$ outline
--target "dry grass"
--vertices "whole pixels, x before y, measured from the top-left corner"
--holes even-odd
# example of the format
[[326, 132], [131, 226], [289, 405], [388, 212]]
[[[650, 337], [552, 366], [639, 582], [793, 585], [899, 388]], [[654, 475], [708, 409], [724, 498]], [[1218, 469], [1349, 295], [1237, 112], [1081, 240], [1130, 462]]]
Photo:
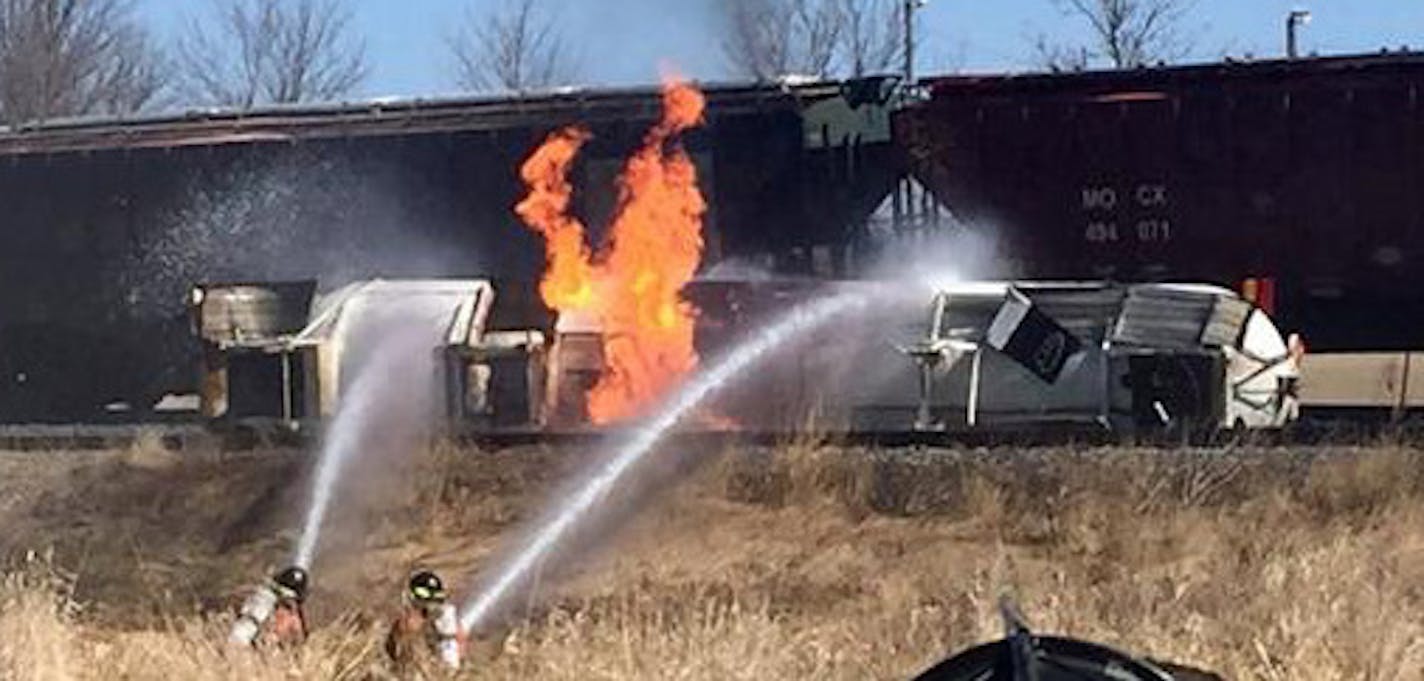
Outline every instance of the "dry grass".
[[[653, 501], [597, 556], [580, 559], [557, 586], [544, 586], [509, 629], [482, 643], [467, 678], [626, 679], [905, 678], [952, 650], [999, 635], [994, 604], [1003, 593], [1014, 594], [1036, 628], [1096, 639], [1149, 655], [1204, 666], [1233, 679], [1420, 679], [1424, 655], [1424, 454], [1401, 446], [1377, 446], [1355, 450], [1180, 451], [1075, 449], [1018, 451], [857, 450], [808, 436], [777, 448], [729, 451]], [[223, 648], [223, 612], [152, 617], [140, 623], [103, 613], [108, 589], [88, 603], [72, 586], [99, 576], [63, 573], [76, 563], [62, 550], [53, 559], [16, 562], [0, 590], [0, 679], [106, 678], [380, 678], [378, 610], [370, 605], [373, 582], [355, 579], [342, 586], [353, 606], [319, 616], [317, 637], [299, 653], [252, 654]], [[378, 563], [395, 577], [411, 561], [476, 561], [529, 516], [577, 463], [577, 454], [537, 451], [478, 453], [443, 450], [420, 465], [424, 474], [399, 531], [389, 530], [357, 561]], [[245, 571], [270, 544], [255, 541], [208, 549], [235, 555]], [[200, 464], [165, 461], [162, 470], [207, 479]], [[145, 456], [131, 472], [142, 480], [153, 473]]]

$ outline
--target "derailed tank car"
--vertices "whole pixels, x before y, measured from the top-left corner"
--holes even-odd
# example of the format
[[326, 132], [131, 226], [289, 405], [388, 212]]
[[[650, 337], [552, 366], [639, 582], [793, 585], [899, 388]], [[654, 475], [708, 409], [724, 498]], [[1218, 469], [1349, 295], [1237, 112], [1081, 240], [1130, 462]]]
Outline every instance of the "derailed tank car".
[[1298, 417], [1298, 358], [1269, 316], [1230, 290], [1208, 285], [1157, 284], [1023, 283], [1015, 284], [969, 284], [940, 290], [935, 296], [925, 337], [907, 351], [919, 364], [921, 375], [914, 429], [994, 428], [1023, 424], [1081, 424], [1121, 433], [1177, 432], [1184, 435], [1207, 434], [1221, 430], [1280, 429]]
[[[432, 417], [448, 428], [528, 428], [542, 423], [543, 337], [538, 330], [494, 330], [489, 327], [495, 292], [488, 280], [373, 280], [357, 282], [314, 297], [315, 282], [282, 282], [262, 284], [215, 284], [195, 287], [192, 298], [195, 327], [203, 347], [201, 411], [207, 422], [222, 426], [314, 430], [333, 416], [363, 367], [377, 360], [376, 353], [405, 353], [425, 356], [399, 365], [404, 371], [431, 371], [431, 377], [392, 375], [380, 389], [400, 395], [390, 399], [428, 401]], [[402, 382], [426, 394], [396, 393]], [[407, 341], [396, 344], [386, 342], [387, 337], [406, 333]], [[410, 335], [413, 320], [423, 326]]]
[[865, 310], [802, 332], [771, 353], [756, 370], [715, 396], [707, 409], [714, 423], [750, 430], [873, 433], [987, 433], [1042, 430], [1076, 430], [1123, 435], [1171, 433], [1194, 437], [1224, 430], [1279, 429], [1295, 421], [1299, 412], [1300, 348], [1283, 336], [1267, 313], [1227, 288], [1201, 284], [1121, 284], [1109, 282], [967, 282], [922, 289], [902, 282], [700, 282], [688, 292], [703, 312], [697, 335], [706, 361], [799, 303], [830, 294], [859, 292], [876, 300]]
[[[1290, 424], [1298, 415], [1299, 356], [1264, 312], [1228, 289], [1207, 285], [1017, 282], [975, 282], [922, 291], [889, 283], [790, 281], [786, 282], [699, 282], [688, 293], [700, 302], [696, 343], [704, 361], [715, 363], [721, 355], [800, 303], [835, 293], [874, 296], [878, 301], [866, 311], [795, 332], [749, 371], [715, 393], [681, 428], [691, 431], [897, 433], [987, 433], [1065, 425], [1109, 434], [1178, 433], [1197, 436], [1225, 429], [1275, 429]], [[196, 288], [197, 328], [205, 343], [203, 412], [215, 423], [306, 425], [332, 418], [362, 358], [357, 349], [375, 347], [390, 327], [359, 323], [385, 305], [434, 309], [437, 332], [399, 350], [433, 357], [438, 410], [448, 431], [469, 434], [582, 432], [589, 429], [584, 398], [602, 371], [602, 332], [595, 319], [565, 314], [549, 329], [495, 329], [490, 321], [496, 290], [483, 280], [377, 281], [355, 283], [309, 302], [310, 318], [299, 325], [294, 313], [308, 304], [311, 289], [301, 284], [214, 286]]]

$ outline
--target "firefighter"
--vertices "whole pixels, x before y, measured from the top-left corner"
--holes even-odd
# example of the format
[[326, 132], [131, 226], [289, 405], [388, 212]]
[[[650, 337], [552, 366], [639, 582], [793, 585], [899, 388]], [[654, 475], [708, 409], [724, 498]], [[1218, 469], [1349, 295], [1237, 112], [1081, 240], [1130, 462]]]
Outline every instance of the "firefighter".
[[464, 636], [460, 633], [456, 607], [446, 602], [447, 598], [441, 579], [431, 571], [420, 571], [410, 577], [402, 610], [393, 622], [385, 644], [386, 652], [401, 673], [411, 672], [413, 667], [425, 668], [432, 657], [449, 670], [459, 670], [465, 646]]
[[254, 591], [241, 606], [237, 620], [231, 632], [230, 639], [233, 643], [245, 646], [273, 645], [287, 647], [303, 643], [307, 637], [308, 631], [303, 605], [308, 591], [308, 575], [305, 569], [293, 566], [285, 569], [273, 576], [270, 582]]

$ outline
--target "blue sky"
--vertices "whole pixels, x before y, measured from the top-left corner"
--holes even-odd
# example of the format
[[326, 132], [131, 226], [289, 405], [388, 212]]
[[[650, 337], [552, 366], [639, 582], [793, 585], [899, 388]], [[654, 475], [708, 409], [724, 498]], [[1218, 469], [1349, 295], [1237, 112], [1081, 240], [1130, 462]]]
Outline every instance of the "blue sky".
[[[569, 41], [582, 57], [584, 75], [595, 84], [632, 84], [656, 81], [659, 61], [668, 60], [693, 77], [708, 81], [728, 77], [718, 40], [718, 0], [545, 0]], [[1272, 56], [1283, 51], [1283, 17], [1293, 6], [1310, 9], [1314, 20], [1302, 32], [1302, 49], [1328, 55], [1410, 45], [1424, 49], [1424, 3], [1413, 0], [1334, 0], [1330, 2], [1285, 2], [1274, 0], [1197, 0], [1186, 22], [1194, 60], [1216, 59], [1227, 53]], [[1043, 33], [1065, 42], [1082, 41], [1085, 32], [1079, 22], [1067, 19], [1054, 0], [934, 0], [918, 15], [925, 25], [919, 68], [921, 72], [1022, 70], [1032, 64], [1032, 38]], [[428, 95], [455, 92], [444, 36], [470, 9], [479, 10], [503, 0], [351, 0], [355, 27], [365, 38], [373, 70], [361, 95]], [[164, 32], [173, 32], [202, 0], [138, 0], [139, 9]]]

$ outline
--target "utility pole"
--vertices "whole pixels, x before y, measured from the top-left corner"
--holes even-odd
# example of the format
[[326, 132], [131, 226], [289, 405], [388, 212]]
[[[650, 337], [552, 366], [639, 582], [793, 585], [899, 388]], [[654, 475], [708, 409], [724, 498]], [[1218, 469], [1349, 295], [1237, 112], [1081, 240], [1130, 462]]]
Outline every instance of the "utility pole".
[[905, 59], [904, 68], [905, 88], [913, 87], [914, 82], [914, 12], [928, 4], [928, 0], [904, 0], [903, 8], [904, 28], [904, 53]]
[[[902, 8], [904, 27], [904, 82], [899, 89], [903, 104], [914, 101], [916, 97], [914, 65], [915, 44], [914, 33], [914, 15], [917, 10], [927, 5], [929, 0], [904, 0]], [[893, 194], [894, 227], [897, 234], [903, 235], [907, 229], [920, 226], [922, 215], [918, 214], [915, 204], [914, 182], [908, 174], [898, 181], [896, 189]]]
[[1287, 58], [1293, 60], [1298, 58], [1298, 42], [1297, 35], [1299, 27], [1310, 23], [1311, 15], [1308, 10], [1297, 9], [1290, 11], [1286, 19], [1286, 36]]

